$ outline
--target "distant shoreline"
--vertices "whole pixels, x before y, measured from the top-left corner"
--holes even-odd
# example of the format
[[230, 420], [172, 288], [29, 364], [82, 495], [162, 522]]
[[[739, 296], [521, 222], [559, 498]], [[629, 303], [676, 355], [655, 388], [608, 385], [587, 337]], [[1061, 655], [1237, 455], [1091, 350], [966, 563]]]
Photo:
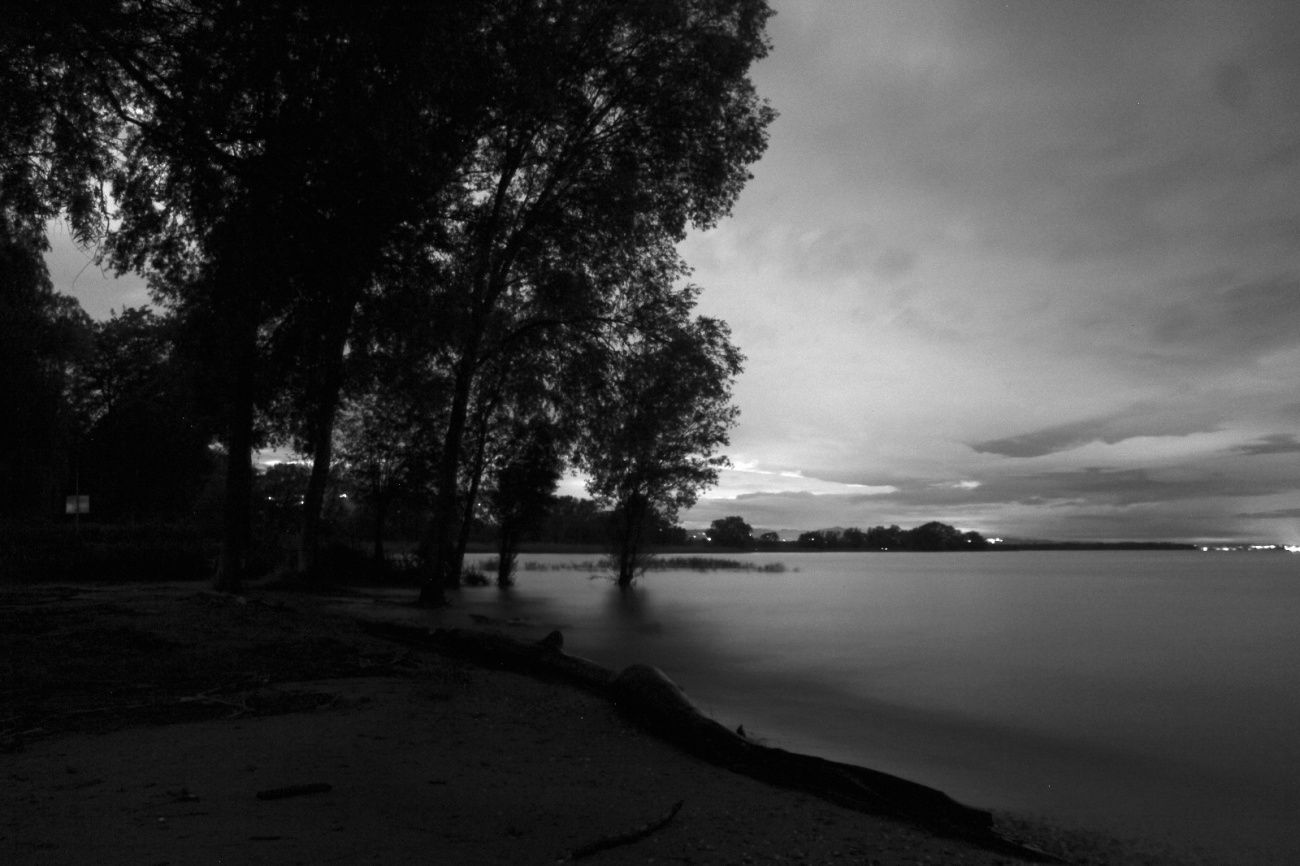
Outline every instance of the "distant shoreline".
[[[1054, 551], [1157, 550], [1200, 551], [1201, 545], [1187, 543], [1159, 542], [1016, 542], [991, 544], [987, 549], [978, 551], [941, 551], [945, 553], [982, 553], [1002, 551]], [[846, 552], [869, 554], [879, 553], [900, 554], [928, 552], [909, 550], [883, 550], [841, 547], [818, 548], [800, 547], [796, 542], [767, 543], [751, 548], [718, 547], [699, 545], [674, 545], [655, 549], [654, 555], [733, 555], [749, 553], [842, 553]], [[570, 554], [603, 555], [607, 551], [600, 545], [584, 545], [525, 543], [520, 546], [520, 553], [543, 554]], [[488, 544], [470, 544], [467, 552], [476, 555], [497, 553], [495, 546]]]

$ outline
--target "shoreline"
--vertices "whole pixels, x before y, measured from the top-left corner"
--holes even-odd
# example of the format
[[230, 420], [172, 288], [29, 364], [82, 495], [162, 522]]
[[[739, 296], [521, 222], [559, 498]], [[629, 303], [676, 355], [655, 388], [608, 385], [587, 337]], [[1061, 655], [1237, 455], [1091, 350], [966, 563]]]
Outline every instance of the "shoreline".
[[[802, 856], [799, 862], [952, 863], [990, 864], [1020, 861], [888, 819], [869, 815], [719, 769], [633, 727], [605, 701], [565, 686], [415, 651], [402, 664], [363, 678], [273, 679], [246, 693], [220, 693], [232, 717], [159, 726], [131, 723], [103, 732], [72, 731], [34, 737], [0, 756], [8, 778], [0, 859], [17, 863], [65, 862], [84, 856], [107, 862], [195, 861], [195, 849], [266, 862], [291, 862], [320, 855], [319, 837], [347, 838], [358, 859], [378, 845], [388, 863], [431, 852], [429, 835], [441, 836], [437, 850], [460, 851], [477, 862], [549, 861], [594, 837], [645, 825], [679, 799], [687, 803], [673, 821], [643, 840], [591, 856], [590, 863], [645, 862], [647, 855], [697, 864]], [[364, 658], [396, 659], [395, 645], [366, 637], [354, 621], [326, 608], [341, 599], [252, 589], [243, 602], [186, 587], [141, 586], [88, 589], [64, 586], [64, 598], [44, 601], [51, 615], [77, 606], [114, 615], [115, 629], [165, 634], [160, 618], [218, 608], [206, 625], [251, 614], [260, 635], [273, 626], [312, 630], [313, 640], [331, 640]], [[997, 820], [1039, 846], [1079, 864], [1214, 863], [1000, 814]], [[254, 775], [263, 790], [282, 784], [329, 782], [333, 791], [290, 800], [275, 813], [283, 823], [276, 832], [258, 832], [269, 811], [247, 795]], [[448, 780], [424, 779], [421, 787], [376, 777], [376, 768], [444, 766]], [[256, 713], [259, 700], [274, 705], [273, 694], [327, 695], [315, 710]], [[185, 823], [168, 816], [192, 802], [163, 796], [186, 788], [199, 799], [187, 832], [163, 837], [153, 825]], [[128, 819], [138, 831], [105, 848], [106, 823]], [[255, 771], [233, 766], [244, 753], [264, 755]], [[36, 609], [31, 599], [51, 587], [23, 587], [29, 615]], [[393, 828], [409, 816], [418, 818], [413, 834]], [[17, 599], [11, 591], [3, 601], [12, 614]]]

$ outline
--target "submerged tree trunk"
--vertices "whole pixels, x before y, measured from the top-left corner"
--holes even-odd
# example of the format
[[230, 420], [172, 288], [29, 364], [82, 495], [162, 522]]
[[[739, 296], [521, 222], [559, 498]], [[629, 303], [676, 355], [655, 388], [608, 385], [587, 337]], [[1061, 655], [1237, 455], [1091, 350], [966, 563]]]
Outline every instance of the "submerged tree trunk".
[[617, 586], [622, 590], [630, 589], [642, 568], [644, 555], [643, 545], [648, 514], [648, 503], [643, 495], [633, 494], [618, 510], [615, 560], [618, 567]]
[[514, 582], [513, 574], [518, 553], [516, 539], [507, 536], [503, 528], [498, 547], [498, 564], [496, 582], [498, 587], [503, 589], [512, 586]]

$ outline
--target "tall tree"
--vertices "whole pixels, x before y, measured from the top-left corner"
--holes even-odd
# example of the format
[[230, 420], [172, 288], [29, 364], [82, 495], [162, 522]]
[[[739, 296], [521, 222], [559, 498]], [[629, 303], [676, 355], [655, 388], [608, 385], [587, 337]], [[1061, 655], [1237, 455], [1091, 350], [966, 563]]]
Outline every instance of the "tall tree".
[[453, 346], [454, 391], [437, 480], [438, 497], [427, 552], [432, 568], [430, 585], [456, 581], [457, 479], [472, 397], [485, 360], [510, 343], [512, 335], [538, 327], [569, 327], [573, 319], [537, 315], [529, 297], [558, 282], [581, 290], [587, 299], [585, 321], [600, 319], [602, 302], [638, 267], [638, 260], [680, 240], [689, 225], [708, 226], [727, 213], [748, 176], [747, 167], [761, 155], [772, 111], [758, 99], [747, 76], [750, 64], [767, 52], [764, 24], [771, 13], [764, 0], [706, 0], [610, 2], [589, 1], [560, 5], [517, 4], [500, 20], [499, 121], [481, 137], [461, 205], [452, 213], [456, 336]]
[[142, 308], [127, 308], [91, 326], [92, 346], [73, 371], [73, 401], [77, 416], [78, 440], [75, 457], [83, 491], [96, 497], [96, 513], [113, 518], [184, 518], [213, 466], [209, 449], [216, 427], [201, 407], [193, 369], [178, 346], [178, 322]]
[[517, 430], [516, 436], [511, 437], [512, 453], [505, 455], [495, 471], [492, 485], [487, 498], [490, 516], [495, 520], [498, 532], [498, 562], [497, 585], [503, 588], [512, 585], [514, 568], [522, 538], [528, 532], [539, 526], [546, 516], [562, 473], [563, 462], [554, 428], [544, 423], [534, 423]]
[[[223, 361], [212, 381], [226, 405], [228, 468], [219, 587], [237, 588], [248, 544], [254, 405], [279, 380], [266, 374], [265, 348], [280, 339], [294, 344], [293, 365], [314, 371], [301, 402], [304, 433], [326, 470], [342, 360], [353, 312], [393, 227], [412, 218], [452, 183], [487, 114], [494, 57], [480, 41], [495, 4], [379, 2], [358, 6], [325, 6], [300, 0], [174, 0], [170, 2], [108, 2], [55, 7], [27, 0], [5, 39], [32, 59], [24, 80], [55, 119], [88, 113], [114, 130], [117, 164], [96, 166], [97, 177], [111, 172], [120, 221], [108, 247], [117, 268], [150, 270], [158, 294], [190, 320], [206, 322]], [[314, 472], [308, 500], [323, 497], [324, 474]], [[309, 521], [303, 534], [308, 549], [314, 529]], [[76, 88], [58, 84], [73, 77]]]
[[21, 225], [0, 207], [0, 393], [5, 395], [0, 424], [0, 516], [49, 521], [53, 517], [67, 469], [66, 455], [73, 435], [73, 413], [67, 395], [72, 365], [90, 349], [90, 322], [75, 299], [54, 292], [42, 255], [46, 240], [38, 231]]
[[[615, 363], [614, 369], [588, 418], [588, 432], [580, 463], [589, 476], [588, 490], [597, 500], [614, 508], [612, 548], [620, 588], [629, 588], [647, 564], [646, 536], [656, 517], [675, 523], [678, 510], [692, 506], [701, 492], [717, 482], [719, 470], [729, 463], [716, 451], [726, 444], [739, 411], [730, 402], [731, 383], [741, 370], [742, 356], [730, 342], [727, 326], [717, 320], [701, 317], [690, 320], [669, 320], [660, 331], [636, 337]], [[689, 309], [695, 293], [688, 289], [682, 293], [685, 309]]]

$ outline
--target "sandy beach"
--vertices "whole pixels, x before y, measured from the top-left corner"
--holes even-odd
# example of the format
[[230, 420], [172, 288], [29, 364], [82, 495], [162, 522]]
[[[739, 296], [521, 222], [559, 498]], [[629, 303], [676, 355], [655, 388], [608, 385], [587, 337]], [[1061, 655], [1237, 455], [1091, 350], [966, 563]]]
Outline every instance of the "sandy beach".
[[[237, 598], [208, 593], [199, 585], [104, 587], [0, 587], [0, 630], [5, 648], [0, 764], [0, 862], [20, 864], [105, 863], [554, 863], [595, 844], [619, 842], [580, 859], [592, 863], [1008, 864], [1020, 859], [728, 772], [640, 730], [604, 698], [577, 689], [412, 649], [366, 634], [335, 597], [259, 590]], [[1207, 864], [1193, 855], [997, 815], [999, 829], [1070, 862], [1084, 864]], [[682, 807], [665, 823], [633, 841], [634, 832], [660, 823], [679, 801]]]

